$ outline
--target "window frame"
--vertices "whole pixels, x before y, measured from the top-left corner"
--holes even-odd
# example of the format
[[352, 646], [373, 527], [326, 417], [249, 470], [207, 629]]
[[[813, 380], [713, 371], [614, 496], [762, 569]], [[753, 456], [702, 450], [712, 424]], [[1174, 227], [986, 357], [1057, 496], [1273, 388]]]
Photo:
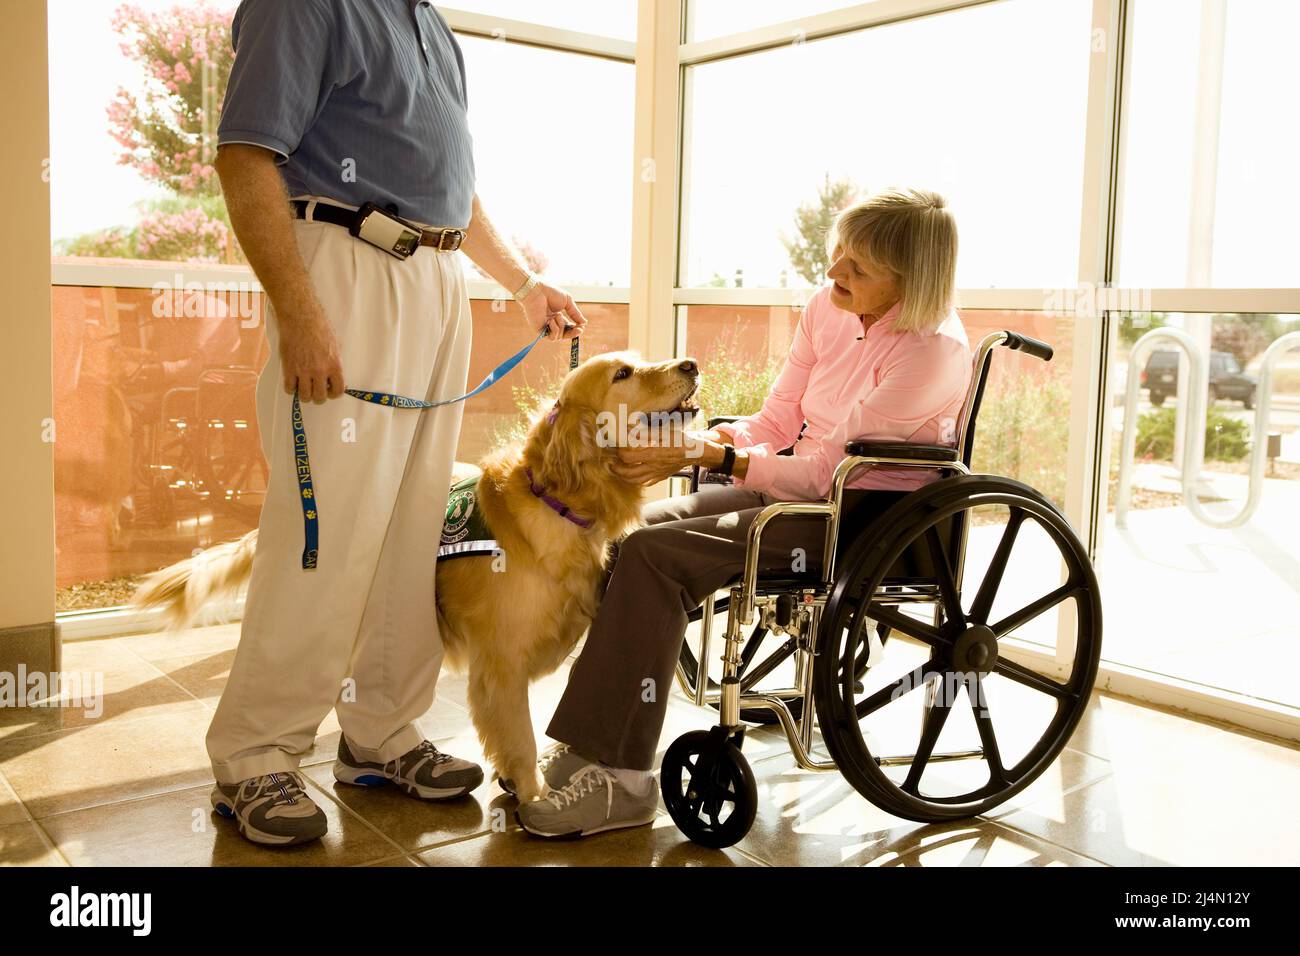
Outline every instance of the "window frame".
[[[1128, 0], [1092, 0], [1092, 36], [1105, 42], [1094, 45], [1089, 64], [1077, 289], [1092, 293], [1087, 313], [1077, 309], [1074, 335], [1070, 429], [1070, 463], [1065, 511], [1096, 564], [1101, 556], [1114, 409], [1110, 400], [1112, 361], [1117, 346], [1118, 316], [1140, 300], [1144, 311], [1222, 313], [1270, 312], [1292, 314], [1300, 310], [1300, 288], [1114, 288], [1123, 181], [1122, 159], [1126, 127], [1125, 80], [1131, 71], [1133, 3]], [[678, 122], [675, 133], [678, 192], [670, 220], [634, 221], [634, 229], [669, 230], [677, 237], [671, 294], [672, 305], [788, 305], [804, 303], [814, 290], [756, 288], [704, 289], [683, 287], [680, 281], [686, 235], [684, 224], [689, 195], [690, 67], [783, 47], [794, 37], [805, 43], [1000, 0], [878, 0], [722, 37], [685, 43], [691, 0], [683, 0], [677, 15], [680, 41], [676, 49]], [[1097, 688], [1233, 722], [1257, 731], [1300, 740], [1300, 711], [1103, 660]], [[957, 293], [958, 308], [1045, 311], [1048, 289], [961, 289]], [[1069, 659], [1070, 607], [1061, 612], [1055, 660], [1039, 651], [1036, 665], [1061, 670]], [[662, 299], [664, 291], [639, 287], [638, 278], [665, 282], [663, 274], [639, 275], [633, 271], [634, 315], [637, 297]], [[653, 145], [666, 150], [670, 137], [665, 132]], [[674, 328], [674, 342], [685, 342], [685, 328]], [[666, 59], [670, 53], [656, 46], [653, 53]], [[688, 310], [673, 308], [674, 321]], [[643, 8], [656, 0], [639, 0]]]
[[[761, 288], [703, 289], [681, 287], [683, 219], [690, 187], [686, 158], [690, 149], [691, 67], [781, 47], [796, 37], [809, 42], [898, 22], [937, 15], [1000, 0], [875, 0], [730, 35], [686, 42], [691, 0], [638, 0], [637, 40], [627, 41], [440, 6], [440, 11], [456, 33], [635, 64], [636, 71], [631, 286], [569, 289], [578, 301], [629, 304], [629, 346], [651, 356], [681, 356], [686, 338], [681, 305], [801, 305], [814, 290]], [[1109, 379], [1119, 324], [1117, 318], [1140, 294], [1144, 310], [1192, 313], [1300, 313], [1300, 288], [1193, 288], [1122, 289], [1113, 287], [1123, 180], [1122, 157], [1126, 127], [1125, 82], [1131, 67], [1132, 0], [1092, 0], [1092, 34], [1106, 40], [1089, 58], [1078, 287], [1093, 292], [1088, 321], [1075, 322], [1070, 427], [1071, 462], [1065, 512], [1097, 562], [1106, 511], [1106, 464], [1110, 459], [1112, 408]], [[1103, 660], [1097, 688], [1221, 719], [1264, 733], [1300, 740], [1300, 712]], [[173, 269], [124, 268], [66, 261], [53, 263], [53, 284], [147, 287], [172, 280]], [[143, 623], [147, 615], [109, 609], [56, 615], [65, 639], [122, 633]], [[1045, 311], [1045, 289], [958, 289], [959, 308]], [[470, 281], [471, 299], [493, 299], [506, 294], [494, 282]], [[225, 268], [213, 279], [256, 282], [251, 271]], [[1068, 650], [1059, 638], [1055, 661], [1043, 654], [1042, 666], [1061, 665]], [[202, 280], [202, 269], [187, 271], [187, 277]], [[1071, 622], [1061, 620], [1062, 636]]]

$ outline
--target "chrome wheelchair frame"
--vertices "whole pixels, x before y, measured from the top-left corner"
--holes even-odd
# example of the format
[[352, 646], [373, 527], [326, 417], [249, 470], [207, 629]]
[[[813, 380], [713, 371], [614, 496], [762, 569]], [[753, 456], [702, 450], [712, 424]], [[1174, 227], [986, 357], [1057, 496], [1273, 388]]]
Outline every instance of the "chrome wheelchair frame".
[[[1092, 688], [1100, 649], [1100, 605], [1096, 581], [1084, 547], [1058, 509], [1030, 487], [1010, 479], [971, 474], [974, 428], [995, 349], [1005, 346], [1050, 362], [1051, 346], [1012, 331], [991, 332], [978, 345], [953, 447], [861, 439], [849, 442], [826, 501], [775, 503], [763, 509], [749, 528], [743, 573], [727, 590], [721, 681], [715, 691], [707, 672], [720, 591], [707, 597], [700, 611], [699, 654], [692, 669], [685, 649], [675, 672], [679, 686], [699, 706], [715, 705], [720, 717], [714, 729], [686, 734], [669, 747], [662, 764], [661, 785], [666, 805], [681, 831], [698, 843], [719, 848], [737, 843], [753, 824], [757, 801], [755, 778], [741, 753], [746, 720], [769, 723], [757, 714], [770, 711], [782, 728], [798, 767], [812, 771], [840, 770], [865, 797], [895, 815], [928, 822], [975, 815], [1005, 800], [1039, 776], [1065, 745]], [[936, 687], [940, 656], [945, 677], [957, 675], [971, 695], [993, 671], [1057, 698], [1057, 717], [1039, 747], [1013, 768], [1003, 767], [991, 721], [976, 712], [981, 748], [934, 754], [932, 749], [952, 704], [941, 702]], [[881, 625], [933, 648], [932, 662], [916, 672], [925, 690], [920, 746], [910, 755], [872, 755], [857, 725], [865, 703], [884, 706], [881, 694], [857, 703], [858, 678], [881, 656]], [[1071, 597], [1084, 605], [1088, 639], [1076, 642], [1077, 675], [1060, 685], [998, 656], [998, 637]], [[1028, 517], [1038, 521], [1056, 542], [1070, 570], [1068, 584], [1002, 622], [986, 620], [1020, 527]], [[945, 477], [906, 495], [849, 543], [841, 540], [845, 485], [861, 468], [882, 466], [939, 470]], [[811, 516], [827, 520], [820, 580], [793, 581], [759, 573], [763, 532], [779, 518]], [[1006, 504], [1009, 524], [983, 582], [970, 612], [963, 611], [960, 595], [971, 522], [964, 513], [984, 504]], [[920, 776], [928, 764], [972, 759], [987, 760], [991, 784], [960, 799], [928, 797], [920, 792]], [[934, 578], [890, 578], [906, 547], [918, 547], [931, 557]], [[794, 658], [793, 686], [761, 691], [754, 686], [790, 656]], [[762, 633], [786, 635], [782, 649], [746, 675]], [[933, 605], [932, 629], [896, 609], [905, 604]], [[831, 760], [818, 759], [813, 753], [814, 731], [820, 723]], [[884, 775], [885, 768], [910, 767], [903, 786]], [[850, 626], [857, 629], [839, 656], [837, 633]], [[942, 538], [955, 529], [952, 559]], [[758, 627], [745, 649], [742, 628]], [[865, 659], [857, 649], [859, 633], [867, 645]], [[870, 582], [870, 598], [862, 599], [863, 582]], [[691, 486], [698, 488], [701, 472], [696, 467]], [[1060, 714], [1066, 700], [1073, 712]]]

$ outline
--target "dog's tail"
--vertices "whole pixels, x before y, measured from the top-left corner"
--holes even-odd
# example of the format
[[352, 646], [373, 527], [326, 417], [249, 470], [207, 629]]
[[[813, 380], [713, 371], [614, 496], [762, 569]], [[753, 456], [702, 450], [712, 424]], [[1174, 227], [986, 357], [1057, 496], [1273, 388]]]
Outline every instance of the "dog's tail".
[[233, 596], [250, 578], [258, 533], [255, 529], [236, 541], [214, 546], [190, 558], [163, 569], [147, 577], [132, 597], [132, 603], [143, 608], [161, 608], [165, 622], [170, 628], [179, 629], [190, 624], [204, 604], [215, 598]]

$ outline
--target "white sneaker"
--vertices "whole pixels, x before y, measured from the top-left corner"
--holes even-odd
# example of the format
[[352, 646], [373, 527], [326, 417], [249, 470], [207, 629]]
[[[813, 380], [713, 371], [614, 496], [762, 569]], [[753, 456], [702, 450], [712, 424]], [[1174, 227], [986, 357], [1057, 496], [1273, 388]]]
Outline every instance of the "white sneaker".
[[[590, 762], [572, 751], [567, 743], [555, 743], [542, 753], [538, 760], [537, 766], [547, 786], [557, 789], [568, 783], [574, 772]], [[511, 796], [517, 796], [517, 790], [514, 781], [509, 778], [498, 778], [498, 785]]]
[[571, 775], [568, 782], [541, 799], [519, 806], [517, 816], [523, 828], [531, 834], [546, 837], [570, 837], [585, 836], [610, 830], [646, 825], [655, 819], [658, 803], [658, 785], [653, 775], [647, 775], [645, 792], [639, 793], [623, 783], [612, 769], [599, 764], [587, 762]]

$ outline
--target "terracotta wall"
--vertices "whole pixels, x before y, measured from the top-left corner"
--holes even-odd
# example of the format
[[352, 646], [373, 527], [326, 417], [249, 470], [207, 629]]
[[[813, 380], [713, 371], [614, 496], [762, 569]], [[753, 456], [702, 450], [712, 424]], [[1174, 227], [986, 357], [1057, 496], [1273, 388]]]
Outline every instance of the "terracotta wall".
[[[52, 295], [54, 406], [59, 429], [54, 458], [57, 587], [108, 581], [152, 571], [210, 545], [234, 538], [255, 527], [266, 477], [255, 410], [255, 380], [268, 358], [258, 295], [206, 294], [188, 314], [160, 315], [154, 290], [57, 286]], [[495, 445], [502, 430], [520, 416], [516, 390], [528, 387], [542, 393], [556, 386], [567, 369], [569, 346], [542, 342], [505, 381], [468, 402], [458, 459], [474, 461]], [[516, 305], [497, 312], [490, 301], [475, 301], [470, 387], [531, 339]], [[583, 356], [627, 347], [627, 305], [584, 304], [590, 324], [583, 345]], [[122, 589], [100, 588], [79, 595], [61, 594], [61, 610], [112, 602]]]

